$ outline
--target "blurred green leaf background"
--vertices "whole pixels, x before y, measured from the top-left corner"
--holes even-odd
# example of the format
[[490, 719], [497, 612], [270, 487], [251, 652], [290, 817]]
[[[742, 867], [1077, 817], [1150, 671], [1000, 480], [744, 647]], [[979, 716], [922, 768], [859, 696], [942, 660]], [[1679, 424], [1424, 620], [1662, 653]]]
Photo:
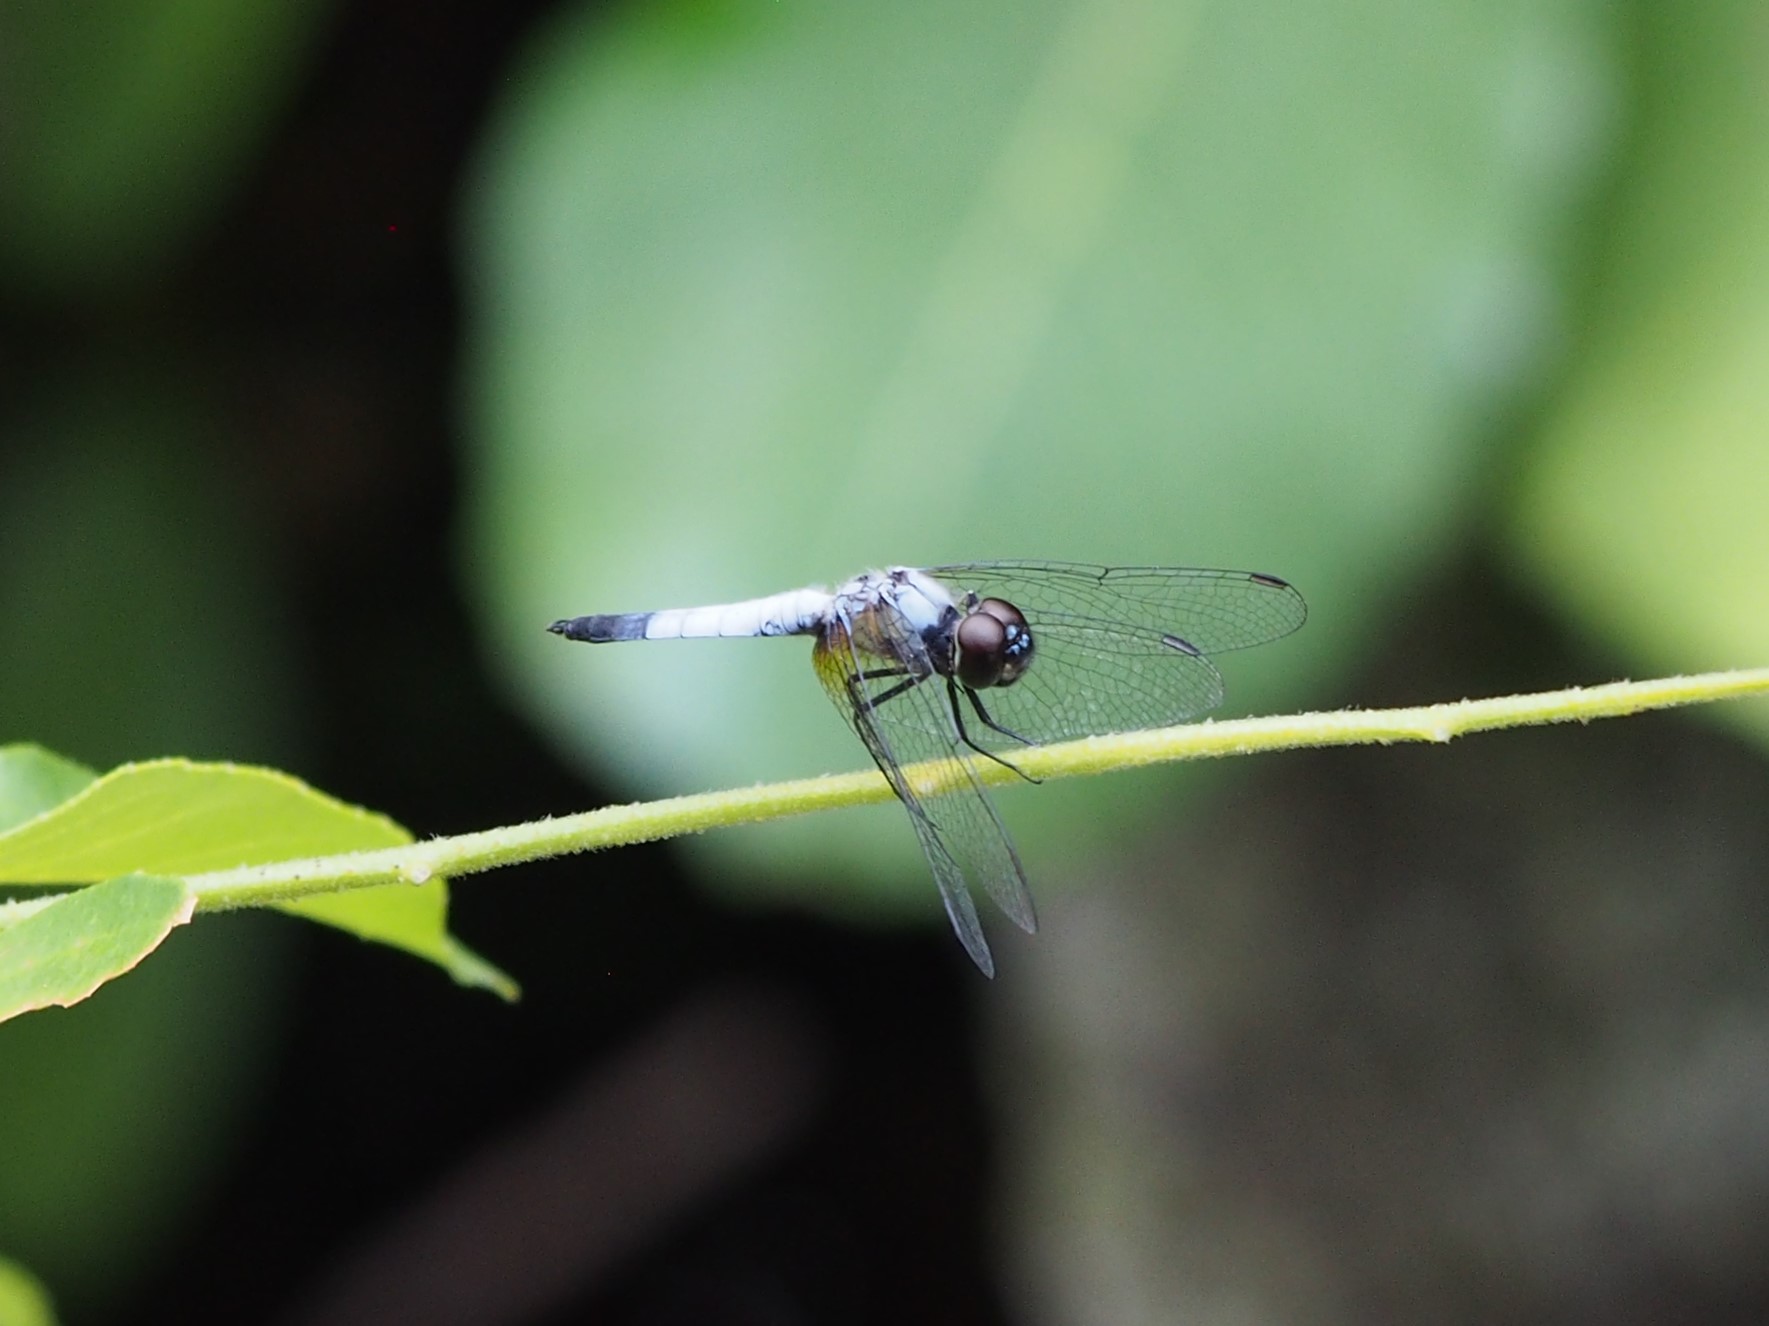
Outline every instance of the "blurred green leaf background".
[[[1301, 636], [1226, 663], [1230, 712], [1449, 698], [1488, 683], [1490, 657], [1447, 672], [1412, 666], [1465, 619], [1466, 566], [1497, 566], [1566, 653], [1533, 686], [1590, 680], [1568, 658], [1635, 675], [1769, 661], [1769, 625], [1753, 591], [1769, 576], [1769, 108], [1763, 7], [1731, 0], [1668, 7], [1543, 0], [1170, 5], [1151, 0], [841, 6], [758, 0], [516, 8], [495, 39], [443, 36], [468, 20], [401, 8], [114, 0], [101, 6], [0, 8], [0, 741], [36, 740], [95, 767], [166, 753], [275, 763], [431, 832], [557, 809], [504, 770], [525, 725], [551, 756], [633, 799], [862, 765], [794, 642], [705, 642], [592, 652], [545, 634], [555, 617], [721, 601], [841, 578], [871, 565], [1014, 557], [1251, 567], [1295, 580], [1312, 605]], [[283, 930], [235, 924], [182, 931], [142, 971], [79, 1008], [0, 1028], [0, 1247], [44, 1278], [73, 1321], [117, 1307], [215, 1191], [267, 1078], [288, 968]], [[884, 810], [707, 837], [689, 846], [704, 882], [841, 912], [936, 913], [902, 817]], [[1042, 900], [1164, 845], [1208, 777], [1188, 770], [1004, 795]], [[1715, 715], [1759, 746], [1769, 728], [1762, 705]], [[1128, 986], [1097, 997], [1141, 1007], [1175, 995]]]
[[[1566, 343], [1569, 257], [1584, 201], [1614, 155], [1624, 121], [1615, 34], [1599, 8], [1580, 4], [1184, 6], [1100, 3], [878, 9], [712, 3], [645, 8], [615, 27], [567, 16], [538, 42], [487, 142], [467, 250], [479, 297], [470, 568], [484, 616], [511, 645], [501, 660], [560, 741], [649, 796], [855, 765], [855, 753], [786, 649], [732, 643], [599, 652], [565, 649], [533, 628], [559, 616], [727, 601], [888, 564], [1028, 556], [1136, 564], [1249, 566], [1295, 579], [1316, 607], [1305, 637], [1227, 664], [1235, 709], [1306, 701], [1379, 629], [1380, 615], [1477, 529], [1493, 485], [1494, 420], [1547, 382]], [[875, 834], [808, 823], [697, 844], [723, 880], [738, 866], [777, 888], [783, 839], [800, 860], [922, 897], [910, 834], [874, 815]], [[1031, 858], [1090, 855], [1125, 826], [1100, 808], [1128, 795], [1122, 783], [1043, 797], [1028, 829]]]

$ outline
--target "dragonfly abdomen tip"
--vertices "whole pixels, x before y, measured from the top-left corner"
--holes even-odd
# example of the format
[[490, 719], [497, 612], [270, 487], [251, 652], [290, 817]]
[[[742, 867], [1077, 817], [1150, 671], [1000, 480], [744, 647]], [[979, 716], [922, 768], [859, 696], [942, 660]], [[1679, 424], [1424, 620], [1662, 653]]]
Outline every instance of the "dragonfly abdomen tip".
[[644, 639], [645, 625], [650, 614], [626, 614], [622, 615], [595, 615], [555, 621], [546, 629], [569, 640], [596, 643]]

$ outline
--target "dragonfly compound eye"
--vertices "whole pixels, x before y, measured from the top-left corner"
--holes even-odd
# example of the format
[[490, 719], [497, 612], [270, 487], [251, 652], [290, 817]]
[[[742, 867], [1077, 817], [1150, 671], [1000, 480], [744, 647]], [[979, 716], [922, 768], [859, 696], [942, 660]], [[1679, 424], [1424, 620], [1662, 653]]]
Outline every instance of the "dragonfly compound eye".
[[1031, 661], [1033, 649], [1032, 635], [1023, 615], [1011, 604], [999, 599], [985, 599], [958, 623], [955, 634], [957, 653], [955, 672], [960, 682], [974, 690], [1009, 685], [1019, 678]]

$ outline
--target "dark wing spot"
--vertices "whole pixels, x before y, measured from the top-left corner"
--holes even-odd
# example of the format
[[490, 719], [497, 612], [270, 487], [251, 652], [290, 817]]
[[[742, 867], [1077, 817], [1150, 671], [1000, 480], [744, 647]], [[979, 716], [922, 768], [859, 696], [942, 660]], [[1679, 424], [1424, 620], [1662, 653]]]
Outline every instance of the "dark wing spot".
[[1263, 573], [1248, 573], [1248, 578], [1255, 583], [1276, 589], [1288, 589], [1292, 587], [1288, 582], [1278, 577]]
[[570, 640], [597, 643], [643, 639], [650, 614], [624, 614], [620, 615], [594, 615], [556, 621], [546, 629]]
[[1161, 638], [1161, 643], [1170, 648], [1187, 655], [1195, 657], [1202, 657], [1202, 651], [1184, 639], [1171, 634], [1164, 634]]

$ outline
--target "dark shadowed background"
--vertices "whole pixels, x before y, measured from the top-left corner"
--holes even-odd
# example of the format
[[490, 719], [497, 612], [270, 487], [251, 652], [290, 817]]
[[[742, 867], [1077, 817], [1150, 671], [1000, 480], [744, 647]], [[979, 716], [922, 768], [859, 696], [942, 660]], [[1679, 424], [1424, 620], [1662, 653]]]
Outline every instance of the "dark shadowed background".
[[[1074, 0], [818, 7], [793, 0], [498, 6], [114, 0], [0, 10], [0, 742], [34, 740], [98, 768], [165, 753], [271, 764], [429, 835], [864, 763], [791, 641], [588, 651], [545, 634], [554, 617], [753, 596], [882, 564], [1016, 557], [1253, 567], [1297, 581], [1312, 611], [1300, 636], [1224, 663], [1232, 712], [1417, 702], [1769, 660], [1769, 371], [1769, 25], [1750, 3]], [[990, 917], [1000, 976], [985, 983], [953, 942], [901, 814], [887, 807], [510, 870], [455, 883], [452, 929], [524, 985], [509, 1007], [405, 956], [280, 916], [204, 917], [88, 1003], [0, 1025], [0, 1250], [47, 1282], [65, 1323], [188, 1322], [1758, 1322], [1768, 1310], [1769, 1162], [1769, 711], [1757, 704], [1420, 748], [1313, 752], [1003, 792], [1042, 907], [1036, 940]]]

